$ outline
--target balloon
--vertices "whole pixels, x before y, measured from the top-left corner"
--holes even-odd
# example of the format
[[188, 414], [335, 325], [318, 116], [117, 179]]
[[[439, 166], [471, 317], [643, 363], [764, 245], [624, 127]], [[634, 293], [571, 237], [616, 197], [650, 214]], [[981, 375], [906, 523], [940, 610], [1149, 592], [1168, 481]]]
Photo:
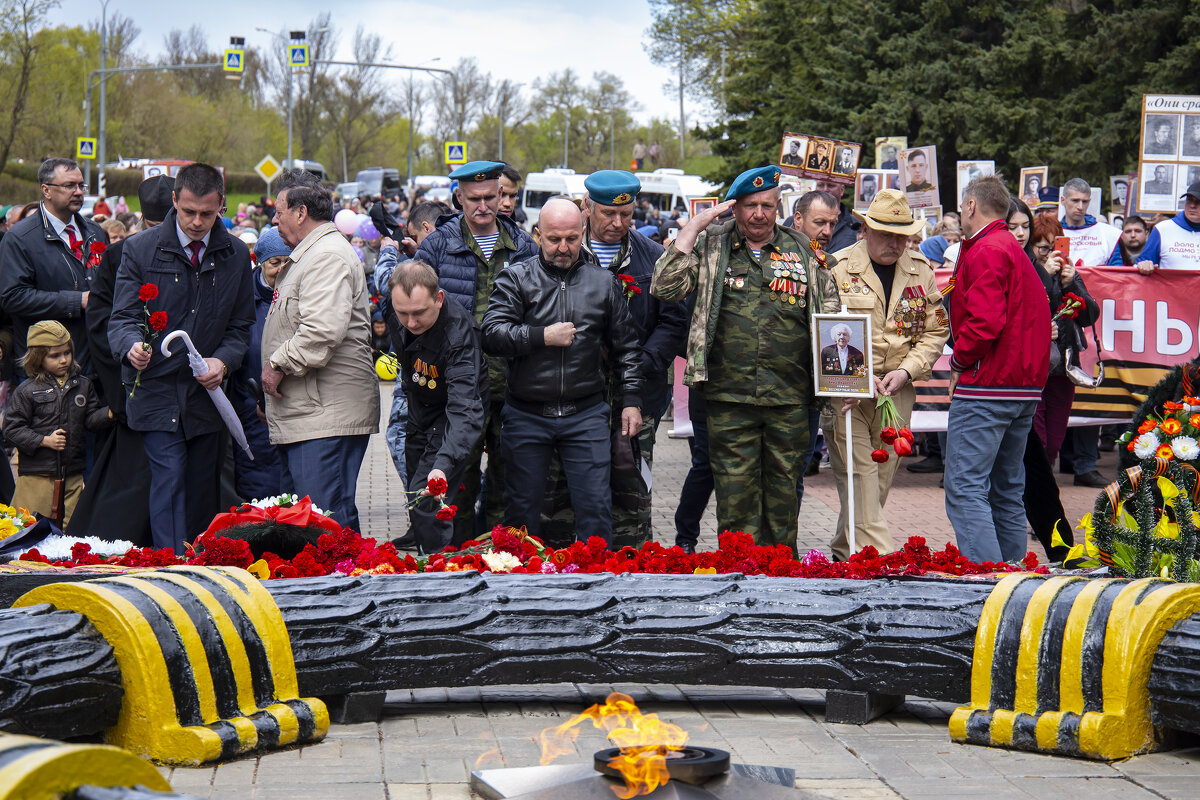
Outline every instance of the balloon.
[[373, 221], [368, 217], [360, 223], [357, 229], [357, 235], [365, 241], [374, 241], [380, 238], [383, 234], [376, 227]]
[[361, 264], [365, 262], [363, 249], [355, 244], [352, 248], [356, 254]]
[[350, 236], [354, 234], [359, 224], [356, 213], [349, 209], [342, 209], [337, 212], [335, 216], [334, 223], [339, 232], [345, 235]]
[[399, 369], [399, 364], [398, 359], [393, 355], [388, 353], [380, 356], [377, 360], [375, 366], [376, 372], [380, 379], [390, 381], [396, 379]]

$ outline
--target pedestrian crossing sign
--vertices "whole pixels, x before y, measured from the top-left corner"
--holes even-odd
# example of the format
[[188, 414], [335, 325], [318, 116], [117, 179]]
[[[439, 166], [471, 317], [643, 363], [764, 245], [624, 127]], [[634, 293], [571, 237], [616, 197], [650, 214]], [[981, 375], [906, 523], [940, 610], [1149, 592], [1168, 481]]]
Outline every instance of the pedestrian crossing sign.
[[289, 46], [288, 55], [288, 62], [290, 67], [305, 67], [309, 66], [309, 56], [308, 45], [298, 44], [293, 44]]
[[244, 69], [244, 51], [240, 49], [226, 49], [224, 52], [224, 71], [228, 72], [241, 73]]
[[95, 156], [97, 140], [95, 138], [83, 137], [78, 137], [76, 145], [76, 159], [94, 159]]
[[455, 165], [467, 163], [466, 150], [466, 142], [445, 142], [445, 163], [448, 165]]

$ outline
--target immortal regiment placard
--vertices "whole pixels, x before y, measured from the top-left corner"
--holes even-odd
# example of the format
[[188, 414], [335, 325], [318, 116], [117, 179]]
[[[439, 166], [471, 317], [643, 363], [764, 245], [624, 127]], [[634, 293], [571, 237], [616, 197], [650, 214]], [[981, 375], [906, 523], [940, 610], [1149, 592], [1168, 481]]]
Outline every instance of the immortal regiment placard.
[[1143, 95], [1142, 108], [1141, 145], [1139, 153], [1137, 210], [1142, 213], [1163, 213], [1173, 215], [1184, 206], [1182, 196], [1190, 183], [1200, 179], [1200, 96], [1162, 95]]
[[782, 138], [779, 165], [783, 173], [797, 177], [822, 180], [853, 186], [861, 148], [859, 143], [785, 132]]
[[1130, 175], [1112, 175], [1110, 179], [1110, 196], [1109, 212], [1113, 214], [1126, 215], [1130, 196]]
[[862, 211], [867, 209], [877, 193], [884, 188], [899, 189], [899, 170], [877, 170], [859, 169], [856, 175], [853, 208]]
[[812, 315], [816, 325], [813, 352], [817, 396], [860, 397], [869, 398], [874, 396], [874, 384], [869, 367], [873, 362], [871, 327], [871, 316], [867, 314], [818, 314]]
[[1020, 197], [1032, 210], [1038, 201], [1038, 193], [1048, 182], [1048, 166], [1037, 166], [1035, 167], [1025, 167], [1020, 170]]
[[908, 147], [907, 136], [893, 136], [891, 137], [877, 137], [875, 141], [876, 169], [883, 170], [899, 170], [899, 153]]
[[939, 185], [935, 146], [925, 146], [899, 151], [901, 178], [910, 208], [921, 208], [939, 204]]
[[[1105, 363], [1105, 380], [1095, 389], [1077, 387], [1071, 414], [1076, 417], [1128, 420], [1145, 397], [1146, 387], [1155, 385], [1170, 369], [1191, 359], [1200, 343], [1200, 273], [1189, 271], [1158, 271], [1141, 276], [1131, 267], [1079, 267], [1078, 273], [1101, 309], [1094, 331], [1086, 329], [1087, 349], [1080, 353], [1081, 369], [1093, 376], [1098, 359]], [[918, 411], [947, 411], [948, 405], [949, 358], [945, 355], [936, 363], [931, 380], [915, 383]], [[939, 289], [944, 289], [953, 271], [936, 270]], [[1129, 292], [1130, 280], [1137, 280], [1137, 294]]]
[[961, 212], [962, 206], [962, 199], [968, 184], [977, 178], [995, 174], [995, 161], [957, 161], [957, 186], [958, 208]]

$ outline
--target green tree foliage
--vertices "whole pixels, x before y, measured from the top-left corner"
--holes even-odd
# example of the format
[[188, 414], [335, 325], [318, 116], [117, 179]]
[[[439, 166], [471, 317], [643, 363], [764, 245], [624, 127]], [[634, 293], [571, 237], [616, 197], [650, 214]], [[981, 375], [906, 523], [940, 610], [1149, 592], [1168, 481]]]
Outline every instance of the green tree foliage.
[[956, 159], [991, 159], [1014, 183], [1020, 167], [1048, 164], [1055, 183], [1079, 175], [1095, 185], [1136, 166], [1142, 93], [1196, 93], [1200, 68], [1200, 5], [1192, 0], [1164, 0], [1160, 2], [1005, 0], [953, 3], [942, 0], [762, 0], [740, 17], [737, 35], [729, 37], [723, 93], [727, 115], [704, 132], [725, 166], [713, 179], [728, 180], [742, 170], [775, 160], [783, 130], [848, 139], [864, 143], [863, 165], [872, 166], [875, 137], [905, 135], [912, 146], [936, 145], [946, 207], [954, 206], [952, 172]]

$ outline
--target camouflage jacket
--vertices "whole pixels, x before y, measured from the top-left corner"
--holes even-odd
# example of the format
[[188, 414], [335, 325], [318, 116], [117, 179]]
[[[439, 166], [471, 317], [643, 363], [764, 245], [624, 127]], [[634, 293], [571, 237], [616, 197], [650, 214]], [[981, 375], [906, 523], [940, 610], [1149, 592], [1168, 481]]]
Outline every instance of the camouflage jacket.
[[[681, 300], [695, 290], [696, 300], [688, 335], [685, 383], [692, 386], [708, 380], [708, 356], [714, 339], [723, 291], [725, 271], [729, 259], [734, 221], [712, 225], [700, 235], [691, 253], [682, 253], [672, 243], [657, 262], [651, 286], [651, 294], [665, 301]], [[795, 239], [804, 255], [808, 276], [806, 300], [810, 315], [820, 312], [834, 313], [840, 310], [839, 294], [830, 272], [821, 266], [813, 255], [809, 241], [795, 230], [776, 225], [776, 229]]]

